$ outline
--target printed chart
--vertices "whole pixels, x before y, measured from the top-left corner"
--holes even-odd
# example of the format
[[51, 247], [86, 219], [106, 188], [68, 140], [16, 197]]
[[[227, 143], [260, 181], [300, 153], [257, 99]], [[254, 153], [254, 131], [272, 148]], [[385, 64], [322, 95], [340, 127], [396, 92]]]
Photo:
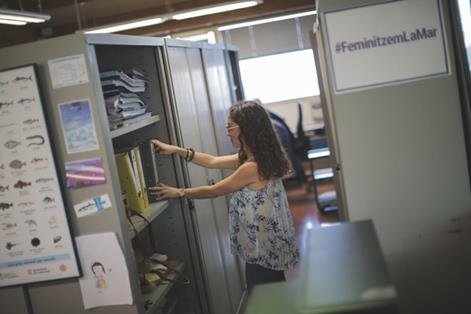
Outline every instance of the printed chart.
[[0, 72], [0, 143], [1, 147], [0, 162], [0, 287], [79, 276], [78, 266], [65, 210], [44, 114], [38, 88], [34, 66], [30, 65]]

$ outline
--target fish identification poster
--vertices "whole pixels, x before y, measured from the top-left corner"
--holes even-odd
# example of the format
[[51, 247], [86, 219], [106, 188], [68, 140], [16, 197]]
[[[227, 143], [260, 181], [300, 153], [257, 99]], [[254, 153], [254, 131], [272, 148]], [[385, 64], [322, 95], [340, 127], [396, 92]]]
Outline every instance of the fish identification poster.
[[1, 147], [0, 162], [0, 287], [1, 287], [80, 276], [74, 246], [72, 241], [55, 165], [42, 104], [39, 93], [34, 65], [30, 65], [0, 72], [0, 143]]

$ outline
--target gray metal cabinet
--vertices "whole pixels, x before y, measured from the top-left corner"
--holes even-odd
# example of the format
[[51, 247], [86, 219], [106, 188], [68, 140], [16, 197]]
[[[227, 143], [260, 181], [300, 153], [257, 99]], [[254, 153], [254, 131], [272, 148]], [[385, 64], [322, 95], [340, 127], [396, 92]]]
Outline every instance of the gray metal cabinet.
[[[215, 142], [205, 140], [214, 137], [214, 133], [201, 133], [205, 139], [191, 137], [183, 142], [191, 130], [181, 128], [182, 122], [208, 118], [211, 103], [207, 102], [201, 107], [195, 106], [205, 98], [204, 91], [207, 87], [201, 60], [194, 52], [186, 59], [187, 65], [194, 70], [190, 76], [174, 65], [181, 57], [177, 54], [167, 55], [164, 40], [159, 38], [112, 35], [93, 35], [76, 34], [7, 48], [0, 49], [0, 69], [35, 63], [38, 67], [38, 78], [52, 141], [55, 145], [59, 176], [65, 177], [64, 162], [97, 157], [102, 159], [107, 180], [105, 184], [77, 189], [64, 189], [64, 200], [74, 236], [111, 231], [116, 233], [127, 263], [133, 299], [133, 305], [95, 308], [94, 313], [120, 313], [125, 314], [162, 313], [165, 301], [174, 313], [235, 313], [243, 286], [238, 280], [214, 286], [215, 275], [232, 276], [233, 264], [228, 269], [227, 256], [221, 254], [225, 245], [220, 238], [225, 229], [219, 229], [222, 220], [216, 216], [221, 212], [227, 214], [217, 201], [201, 201], [201, 211], [195, 213], [181, 200], [160, 201], [151, 204], [145, 212], [151, 225], [136, 222], [138, 235], [129, 225], [121, 195], [115, 154], [155, 137], [167, 142], [183, 144], [207, 151], [215, 151]], [[140, 123], [127, 128], [110, 131], [99, 73], [111, 69], [128, 70], [137, 67], [147, 72], [148, 85], [142, 97], [155, 115]], [[2, 312], [46, 314], [55, 313], [84, 313], [78, 279], [72, 279], [0, 289]], [[70, 155], [66, 151], [57, 104], [78, 99], [89, 99], [99, 144], [98, 150]], [[179, 265], [190, 280], [190, 285], [163, 285], [158, 292], [147, 294], [141, 292], [135, 253], [136, 247], [146, 255], [155, 250], [166, 253], [170, 258], [182, 261]], [[179, 158], [159, 155], [155, 160], [159, 180], [174, 186], [183, 186], [187, 184], [207, 184], [208, 174], [214, 181], [221, 178], [218, 173], [188, 171]], [[52, 88], [48, 65], [49, 60], [83, 54], [89, 82], [60, 88]], [[78, 219], [73, 212], [73, 205], [91, 197], [106, 193], [110, 196], [113, 207], [91, 216]], [[231, 300], [214, 307], [212, 301], [220, 296], [224, 300]], [[211, 132], [204, 128], [197, 128], [196, 132]], [[205, 248], [216, 253], [206, 256]], [[196, 174], [189, 182], [187, 173]], [[190, 105], [176, 108], [175, 103]], [[196, 87], [194, 96], [189, 86]], [[152, 168], [146, 168], [143, 172], [152, 172]], [[188, 85], [188, 80], [194, 81], [194, 85]], [[219, 257], [218, 261], [213, 261], [211, 257]], [[210, 116], [207, 125], [212, 125]]]
[[[207, 73], [217, 70], [220, 77], [227, 75], [224, 59], [212, 60], [213, 64], [209, 66], [203, 62], [206, 53], [216, 53], [223, 56], [224, 51], [220, 48], [206, 48], [200, 45], [171, 40], [166, 40], [167, 52], [169, 62], [173, 93], [179, 127], [181, 131], [181, 145], [214, 155], [218, 155], [221, 151], [218, 147], [217, 137], [225, 134], [224, 126], [231, 99], [228, 97], [214, 100], [210, 98], [209, 92], [212, 88], [221, 89], [229, 95], [229, 86], [227, 81], [212, 82]], [[244, 288], [239, 265], [237, 258], [230, 253], [228, 226], [228, 209], [225, 197], [221, 197], [211, 200], [193, 200], [195, 209], [193, 213], [197, 226], [196, 230], [201, 248], [202, 260], [212, 313], [235, 313], [239, 306]], [[212, 184], [222, 179], [222, 171], [214, 169], [206, 169], [189, 163], [186, 168], [188, 186], [195, 186]]]

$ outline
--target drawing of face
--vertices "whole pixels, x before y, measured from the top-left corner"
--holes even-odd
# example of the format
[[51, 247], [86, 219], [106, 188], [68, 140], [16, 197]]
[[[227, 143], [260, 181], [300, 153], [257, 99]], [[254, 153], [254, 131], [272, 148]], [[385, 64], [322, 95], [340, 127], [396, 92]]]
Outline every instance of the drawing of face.
[[106, 272], [104, 266], [99, 262], [94, 262], [91, 267], [91, 269], [95, 277], [96, 281], [96, 288], [101, 289], [103, 289], [107, 287], [107, 285], [105, 277]]
[[106, 272], [104, 267], [103, 264], [99, 263], [100, 262], [96, 262], [92, 264], [91, 269], [95, 277], [102, 276], [104, 276]]

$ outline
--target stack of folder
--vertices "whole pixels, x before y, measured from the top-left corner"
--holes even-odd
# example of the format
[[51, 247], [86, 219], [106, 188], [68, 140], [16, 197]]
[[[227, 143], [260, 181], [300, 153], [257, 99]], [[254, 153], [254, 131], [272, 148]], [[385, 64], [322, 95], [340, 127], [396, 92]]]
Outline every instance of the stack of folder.
[[149, 200], [147, 192], [146, 179], [145, 179], [139, 147], [135, 147], [128, 152], [127, 152], [116, 155], [116, 159], [122, 192], [125, 196], [127, 206], [133, 211], [141, 213], [149, 206]]
[[138, 94], [146, 91], [146, 82], [145, 75], [139, 70], [134, 68], [129, 75], [122, 71], [116, 70], [111, 70], [100, 73], [101, 83], [104, 94], [107, 112], [111, 130], [132, 124], [151, 116], [152, 113], [147, 111], [147, 106]]

